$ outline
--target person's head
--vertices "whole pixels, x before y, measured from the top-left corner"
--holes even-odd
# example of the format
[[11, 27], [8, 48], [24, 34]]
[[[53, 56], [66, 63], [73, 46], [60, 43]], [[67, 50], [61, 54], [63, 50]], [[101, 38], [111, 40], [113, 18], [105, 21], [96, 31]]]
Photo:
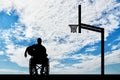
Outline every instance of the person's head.
[[41, 44], [42, 43], [42, 39], [40, 38], [38, 38], [37, 41], [38, 44]]

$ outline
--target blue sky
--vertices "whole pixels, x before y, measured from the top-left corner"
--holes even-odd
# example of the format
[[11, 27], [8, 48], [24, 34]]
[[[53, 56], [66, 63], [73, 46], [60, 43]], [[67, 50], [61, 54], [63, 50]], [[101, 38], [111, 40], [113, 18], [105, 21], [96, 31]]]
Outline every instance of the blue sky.
[[[11, 27], [12, 27], [12, 24], [13, 26], [15, 22], [17, 22], [19, 16], [15, 15], [13, 10], [10, 14], [6, 14], [5, 12], [0, 12], [0, 19], [1, 23], [0, 28], [3, 29], [9, 29]], [[3, 26], [4, 26], [4, 27], [3, 28]], [[9, 27], [9, 26], [10, 26], [10, 27]]]
[[[60, 1], [52, 0], [48, 2], [47, 1], [47, 0], [42, 1], [40, 0], [31, 1], [33, 0], [26, 1], [22, 0], [21, 1], [11, 0], [7, 2], [0, 0], [0, 36], [1, 34], [0, 41], [0, 74], [28, 74], [28, 64], [30, 56], [27, 57], [29, 58], [24, 58], [24, 52], [27, 46], [31, 45], [35, 43], [37, 38], [40, 37], [43, 39], [43, 44], [47, 49], [48, 56], [50, 60], [50, 74], [100, 74], [101, 70], [100, 68], [101, 66], [101, 50], [100, 33], [95, 32], [82, 29], [82, 33], [70, 33], [70, 29], [68, 25], [71, 24], [77, 24], [78, 16], [78, 5], [81, 4], [82, 6], [82, 23], [84, 23], [104, 28], [105, 30], [105, 74], [120, 74], [120, 39], [120, 19], [120, 5], [119, 0], [100, 0], [99, 2], [96, 0], [93, 1], [89, 0], [84, 1], [80, 0], [73, 0], [69, 1], [59, 0]], [[42, 2], [41, 6], [38, 4]]]

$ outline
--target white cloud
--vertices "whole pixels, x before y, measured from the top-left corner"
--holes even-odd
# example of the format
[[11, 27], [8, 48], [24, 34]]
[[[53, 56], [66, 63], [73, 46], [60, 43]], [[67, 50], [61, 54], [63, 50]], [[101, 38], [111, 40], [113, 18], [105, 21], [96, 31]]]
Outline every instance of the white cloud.
[[[68, 56], [66, 56], [66, 55], [74, 51], [76, 51], [89, 44], [93, 44], [99, 41], [100, 41], [100, 34], [95, 32], [84, 30], [82, 28], [82, 33], [80, 34], [76, 33], [74, 34], [70, 33], [70, 29], [68, 25], [71, 24], [76, 23], [77, 25], [78, 15], [78, 1], [76, 0], [64, 1], [66, 0], [57, 0], [59, 1], [53, 0], [33, 0], [25, 0], [10, 0], [6, 2], [5, 0], [0, 0], [0, 10], [5, 10], [8, 14], [12, 8], [16, 9], [17, 13], [19, 16], [19, 23], [23, 24], [26, 26], [24, 31], [21, 26], [17, 25], [15, 25], [15, 29], [6, 30], [2, 31], [3, 33], [2, 37], [5, 39], [5, 43], [7, 44], [6, 48], [7, 48], [6, 52], [12, 62], [16, 62], [18, 65], [28, 67], [28, 59], [25, 59], [23, 55], [26, 46], [19, 47], [17, 47], [22, 45], [12, 44], [15, 42], [10, 40], [10, 37], [15, 37], [19, 40], [28, 40], [31, 38], [36, 37], [40, 37], [44, 40], [46, 40], [47, 41], [43, 43], [47, 49], [47, 52], [49, 56], [49, 58], [56, 59], [60, 60]], [[107, 18], [110, 22], [109, 24], [105, 24], [106, 22], [105, 18], [103, 17], [102, 12], [108, 10], [112, 10], [116, 4], [117, 3], [113, 2], [115, 0], [101, 0], [98, 2], [97, 0], [92, 4], [87, 0], [79, 2], [82, 4], [82, 21], [83, 23], [92, 24], [101, 23], [104, 25], [100, 26], [105, 28], [105, 39], [114, 29], [118, 28], [118, 18], [117, 16], [113, 14], [109, 14]], [[74, 65], [74, 67], [78, 66], [83, 67], [83, 70], [88, 69], [92, 70], [99, 67], [100, 65], [100, 56], [95, 56], [91, 58], [87, 58], [88, 57], [85, 56], [81, 57], [84, 61], [80, 64], [78, 64]], [[101, 22], [94, 22], [97, 18], [101, 18]], [[53, 61], [51, 65], [52, 66], [59, 63], [60, 62], [55, 62]], [[24, 32], [25, 37], [21, 37], [20, 32]], [[62, 39], [63, 39], [62, 43], [60, 43], [61, 38]], [[68, 70], [71, 68], [65, 68]], [[86, 58], [90, 60], [86, 60]], [[12, 34], [12, 35], [9, 34], [13, 33]], [[77, 72], [76, 68], [75, 69]]]
[[99, 56], [95, 56], [90, 59], [89, 58], [90, 57], [92, 56], [88, 56], [88, 58], [89, 59], [82, 62], [83, 63], [74, 64], [73, 66], [77, 68], [83, 68], [81, 69], [85, 71], [83, 72], [85, 72], [89, 71], [94, 70], [100, 67], [101, 63], [100, 64], [101, 60], [101, 57]]
[[114, 50], [118, 48], [120, 48], [120, 43], [117, 44], [112, 46], [112, 50]]
[[[93, 21], [93, 20], [102, 16], [101, 12], [102, 14], [102, 12], [112, 8], [112, 7], [116, 5], [113, 4], [115, 4], [114, 0], [99, 0], [101, 1], [94, 0], [94, 3], [93, 4], [89, 4], [91, 3], [87, 0], [83, 3], [82, 4], [82, 22], [90, 24], [94, 24], [89, 21]], [[86, 13], [86, 11], [87, 11], [87, 12]]]
[[115, 40], [116, 41], [120, 41], [120, 36]]
[[4, 0], [0, 0], [0, 11], [5, 10], [3, 11], [7, 11], [8, 14], [9, 12], [10, 11], [12, 7], [12, 3], [11, 0], [7, 1], [7, 2]]
[[0, 69], [0, 74], [12, 74], [10, 73], [15, 74], [19, 74], [17, 73], [22, 74], [28, 74], [28, 72], [26, 71], [17, 70], [11, 69]]
[[27, 47], [17, 47], [19, 48], [15, 47], [13, 46], [15, 45], [10, 45], [6, 46], [7, 50], [6, 49], [7, 56], [11, 57], [10, 58], [10, 61], [17, 63], [18, 65], [24, 67], [28, 67], [29, 65], [29, 61], [30, 57], [28, 55], [28, 58], [25, 58], [24, 56], [25, 48]]
[[98, 56], [97, 57], [92, 55], [87, 56], [89, 55], [83, 55], [83, 53], [80, 57], [79, 55], [79, 58], [78, 57], [78, 56], [74, 57], [76, 56], [70, 57], [74, 59], [82, 59], [81, 62], [82, 60], [82, 62], [71, 64], [73, 65], [67, 66], [64, 64], [57, 62], [55, 62], [54, 66], [53, 66], [49, 69], [51, 70], [51, 74], [98, 74], [96, 73], [100, 74], [100, 68], [97, 72], [98, 67], [99, 69], [101, 64], [100, 61], [101, 58]]
[[87, 47], [86, 52], [91, 51], [95, 51], [96, 49], [96, 47], [90, 47], [92, 48], [88, 48]]
[[[52, 70], [51, 73], [53, 74], [57, 74], [55, 73], [59, 74], [57, 73], [62, 74], [100, 74], [101, 72], [101, 56], [97, 55], [99, 56], [90, 55], [86, 55], [80, 54], [82, 55], [78, 54], [79, 55], [75, 54], [78, 56], [73, 55], [71, 58], [76, 59], [83, 59], [80, 61], [84, 61], [82, 63], [80, 62], [81, 63], [76, 63], [70, 66], [64, 66], [66, 65], [59, 66], [62, 64], [58, 62], [53, 62], [55, 63], [53, 67], [52, 65], [51, 70]], [[105, 56], [105, 66], [108, 65], [110, 65], [120, 63], [120, 52], [119, 54], [120, 50], [116, 50], [114, 51], [110, 52], [112, 53], [107, 53]], [[57, 66], [61, 68], [57, 68], [55, 66]]]
[[120, 48], [119, 50], [115, 50], [110, 53], [108, 53], [105, 57], [105, 63], [106, 65], [113, 64], [120, 63]]
[[112, 41], [114, 42], [109, 43], [108, 46], [112, 46], [112, 49], [110, 50], [113, 50], [117, 48], [119, 48], [119, 43], [115, 45], [114, 44], [115, 42], [120, 41], [120, 36], [119, 36], [114, 40]]
[[[88, 24], [93, 25], [97, 24], [101, 24], [100, 28], [101, 27], [103, 27], [105, 30], [105, 40], [107, 36], [108, 37], [110, 33], [114, 31], [115, 29], [119, 28], [119, 16], [117, 15], [120, 15], [119, 11], [119, 8], [120, 4], [115, 2], [115, 0], [101, 0], [99, 1], [95, 0], [93, 4], [91, 4], [87, 1], [89, 0], [86, 0], [86, 2], [82, 4], [82, 22]], [[118, 9], [114, 9], [116, 6]], [[103, 14], [104, 13], [106, 14]]]
[[5, 53], [2, 51], [0, 51], [0, 55], [3, 55]]

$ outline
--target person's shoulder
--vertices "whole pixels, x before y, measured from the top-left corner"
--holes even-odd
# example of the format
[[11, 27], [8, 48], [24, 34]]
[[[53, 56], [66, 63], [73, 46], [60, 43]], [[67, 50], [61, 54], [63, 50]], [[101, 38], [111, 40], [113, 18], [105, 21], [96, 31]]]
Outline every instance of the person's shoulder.
[[41, 44], [42, 47], [46, 47], [45, 46]]
[[37, 46], [37, 44], [33, 44], [33, 45], [30, 46], [33, 47]]
[[32, 48], [36, 46], [36, 44], [32, 44], [34, 45], [31, 45], [27, 47], [28, 49]]
[[46, 49], [45, 46], [41, 45], [44, 49]]

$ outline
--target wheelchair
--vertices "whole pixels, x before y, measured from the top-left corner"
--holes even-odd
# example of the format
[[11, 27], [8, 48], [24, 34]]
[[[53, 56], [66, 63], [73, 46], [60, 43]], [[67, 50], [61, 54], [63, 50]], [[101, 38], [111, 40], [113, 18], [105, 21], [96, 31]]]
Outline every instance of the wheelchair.
[[48, 76], [49, 74], [49, 59], [48, 58], [42, 59], [38, 59], [31, 57], [30, 61], [29, 62], [29, 72], [31, 76], [38, 75], [43, 75]]

